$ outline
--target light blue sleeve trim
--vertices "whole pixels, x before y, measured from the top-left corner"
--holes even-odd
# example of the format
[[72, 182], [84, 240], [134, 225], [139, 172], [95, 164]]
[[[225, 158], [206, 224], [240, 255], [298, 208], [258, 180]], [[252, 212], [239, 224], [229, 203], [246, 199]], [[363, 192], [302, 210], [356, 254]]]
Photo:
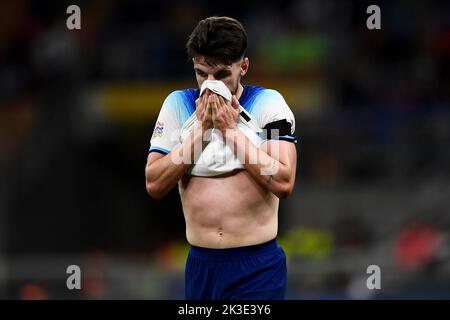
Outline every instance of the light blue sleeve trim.
[[165, 149], [160, 147], [152, 146], [151, 146], [149, 150], [149, 152], [155, 151], [158, 152], [162, 152], [166, 154], [170, 153], [170, 150]]
[[[284, 141], [293, 142], [295, 144], [297, 144], [298, 141], [296, 137], [295, 136], [285, 135], [283, 136], [279, 136], [275, 139], [275, 138], [268, 139], [266, 138], [262, 139], [263, 141], [274, 140], [280, 140]], [[260, 135], [258, 132], [258, 136]]]
[[286, 135], [284, 136], [279, 136], [278, 139], [279, 140], [285, 141], [292, 142], [295, 144], [297, 144], [297, 138], [292, 136]]

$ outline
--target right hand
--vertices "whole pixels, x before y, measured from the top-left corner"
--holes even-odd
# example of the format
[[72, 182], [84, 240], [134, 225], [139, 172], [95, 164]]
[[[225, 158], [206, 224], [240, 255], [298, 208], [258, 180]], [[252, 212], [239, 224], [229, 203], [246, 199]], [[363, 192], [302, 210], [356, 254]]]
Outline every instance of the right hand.
[[211, 96], [211, 94], [208, 89], [203, 95], [196, 100], [196, 116], [201, 125], [203, 131], [213, 128], [212, 114], [212, 110], [210, 105], [209, 96]]

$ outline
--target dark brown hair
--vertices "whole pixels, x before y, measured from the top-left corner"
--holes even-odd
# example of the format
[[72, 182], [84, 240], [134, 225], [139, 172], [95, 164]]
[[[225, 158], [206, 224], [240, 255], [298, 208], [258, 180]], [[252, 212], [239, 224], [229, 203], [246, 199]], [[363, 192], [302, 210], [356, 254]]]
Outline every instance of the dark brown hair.
[[245, 30], [240, 22], [230, 17], [219, 17], [213, 16], [200, 21], [192, 32], [186, 45], [188, 57], [191, 59], [200, 55], [205, 57], [207, 63], [214, 63], [221, 62], [228, 65], [244, 57], [247, 47], [247, 35]]

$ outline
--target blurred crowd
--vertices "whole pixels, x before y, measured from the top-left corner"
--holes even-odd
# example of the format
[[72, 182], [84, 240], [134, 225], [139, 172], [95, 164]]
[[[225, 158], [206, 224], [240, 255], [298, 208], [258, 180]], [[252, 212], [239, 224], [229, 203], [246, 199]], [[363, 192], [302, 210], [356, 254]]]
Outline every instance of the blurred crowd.
[[[213, 15], [228, 15], [241, 20], [249, 36], [250, 73], [242, 83], [269, 86], [282, 92], [296, 117], [296, 134], [299, 139], [297, 181], [294, 194], [280, 205], [280, 237], [289, 259], [290, 298], [347, 298], [436, 296], [450, 298], [450, 264], [448, 247], [450, 228], [450, 4], [442, 1], [376, 1], [381, 9], [381, 30], [366, 29], [368, 1], [297, 0], [275, 2], [248, 1], [244, 2], [111, 0], [70, 1], [20, 0], [0, 3], [0, 270], [0, 298], [71, 297], [60, 285], [47, 285], [43, 280], [46, 273], [32, 273], [26, 266], [46, 269], [58, 254], [80, 256], [93, 271], [85, 298], [123, 298], [117, 291], [134, 298], [182, 298], [182, 270], [186, 249], [184, 223], [177, 189], [160, 201], [150, 200], [145, 191], [144, 170], [151, 132], [164, 96], [177, 89], [196, 86], [192, 65], [185, 55], [185, 42], [198, 20]], [[368, 293], [360, 287], [370, 263], [382, 266], [386, 290]], [[81, 9], [81, 30], [66, 29], [66, 7], [76, 3]], [[164, 291], [155, 290], [154, 279], [164, 279]], [[134, 273], [141, 274], [151, 289], [143, 290], [142, 278], [130, 276]], [[104, 95], [125, 97], [105, 104]], [[143, 105], [137, 113], [132, 104]]]

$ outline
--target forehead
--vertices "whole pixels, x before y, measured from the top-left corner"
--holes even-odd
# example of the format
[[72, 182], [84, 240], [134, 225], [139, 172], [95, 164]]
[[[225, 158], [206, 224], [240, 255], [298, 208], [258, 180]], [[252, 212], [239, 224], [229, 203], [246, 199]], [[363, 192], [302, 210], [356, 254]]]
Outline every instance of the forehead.
[[211, 61], [207, 60], [202, 56], [200, 57], [195, 57], [193, 58], [194, 68], [197, 68], [202, 70], [207, 71], [213, 72], [221, 70], [231, 70], [235, 64], [235, 63], [228, 65], [218, 62], [220, 63], [215, 63]]

